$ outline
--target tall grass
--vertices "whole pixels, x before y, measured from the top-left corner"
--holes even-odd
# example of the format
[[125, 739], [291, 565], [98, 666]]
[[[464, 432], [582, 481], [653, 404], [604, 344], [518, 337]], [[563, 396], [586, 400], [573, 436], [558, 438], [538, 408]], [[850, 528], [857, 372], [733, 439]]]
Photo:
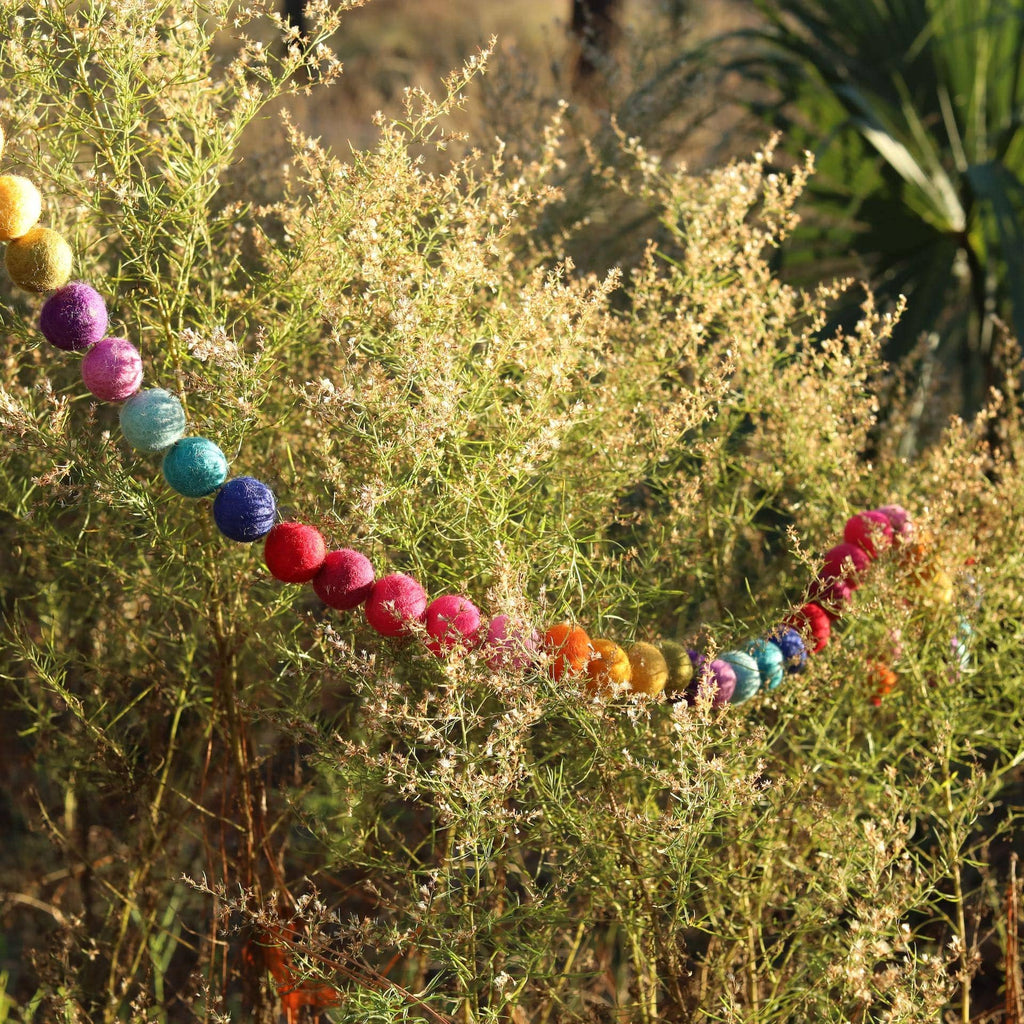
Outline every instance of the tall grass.
[[[579, 273], [545, 225], [580, 198], [564, 188], [567, 122], [555, 114], [534, 147], [486, 140], [435, 172], [423, 160], [451, 145], [451, 115], [472, 98], [486, 53], [379, 123], [376, 145], [339, 157], [293, 127], [281, 180], [236, 160], [242, 132], [273, 98], [304, 85], [302, 51], [239, 44], [229, 60], [212, 43], [258, 12], [88, 3], [2, 9], [4, 164], [45, 188], [47, 221], [74, 241], [81, 276], [107, 295], [115, 328], [141, 345], [148, 381], [182, 395], [193, 432], [216, 440], [233, 465], [272, 484], [283, 516], [317, 524], [333, 545], [363, 549], [379, 570], [413, 573], [433, 595], [455, 590], [532, 628], [570, 617], [615, 640], [675, 638], [716, 651], [767, 631], [795, 603], [850, 512], [898, 499], [914, 513], [922, 560], [881, 559], [830, 646], [776, 692], [724, 709], [634, 697], [593, 698], [577, 680], [552, 681], [546, 667], [492, 670], [477, 652], [438, 660], [417, 641], [383, 641], [356, 614], [329, 613], [309, 591], [270, 580], [259, 551], [218, 536], [207, 499], [187, 503], [119, 439], [115, 409], [88, 399], [73, 359], [45, 348], [35, 327], [39, 301], [4, 288], [0, 413], [4, 632], [0, 646], [5, 840], [0, 851], [0, 1019], [35, 1021], [340, 1020], [933, 1021], [944, 1011], [965, 1022], [994, 1004], [1014, 965], [1002, 926], [1021, 757], [1021, 436], [1013, 377], [985, 421], [952, 424], [940, 443], [910, 463], [898, 455], [913, 370], [890, 371], [878, 354], [894, 323], [866, 297], [856, 331], [820, 340], [830, 305], [849, 282], [801, 292], [774, 279], [767, 261], [789, 231], [807, 170], [770, 174], [771, 149], [696, 177], [665, 163], [623, 127], [616, 162], [592, 170], [657, 225], [656, 239], [633, 265]], [[895, 662], [901, 682], [875, 709], [870, 664]], [[959, 670], [949, 642], [963, 617], [974, 631], [971, 665]], [[932, 585], [941, 570], [957, 582], [952, 602]], [[883, 397], [896, 410], [882, 432], [875, 417]]]

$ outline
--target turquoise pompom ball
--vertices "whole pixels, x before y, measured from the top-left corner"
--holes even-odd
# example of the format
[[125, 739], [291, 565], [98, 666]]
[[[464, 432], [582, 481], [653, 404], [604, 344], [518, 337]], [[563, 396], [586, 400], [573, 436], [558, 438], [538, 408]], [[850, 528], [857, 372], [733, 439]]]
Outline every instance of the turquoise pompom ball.
[[121, 407], [120, 422], [122, 433], [131, 447], [144, 452], [158, 452], [168, 448], [183, 436], [186, 424], [184, 410], [178, 398], [162, 388], [142, 390], [133, 396]]
[[741, 703], [753, 697], [761, 687], [761, 675], [756, 661], [748, 654], [741, 651], [727, 651], [718, 655], [720, 660], [728, 662], [736, 675], [736, 683], [730, 703]]
[[744, 649], [757, 663], [761, 676], [763, 685], [769, 690], [773, 690], [779, 686], [783, 679], [785, 673], [784, 656], [778, 645], [764, 639], [749, 640]]
[[226, 480], [228, 467], [226, 458], [220, 448], [213, 442], [203, 437], [188, 437], [175, 442], [165, 454], [163, 462], [163, 474], [168, 484], [177, 492], [187, 497], [196, 498], [211, 494]]

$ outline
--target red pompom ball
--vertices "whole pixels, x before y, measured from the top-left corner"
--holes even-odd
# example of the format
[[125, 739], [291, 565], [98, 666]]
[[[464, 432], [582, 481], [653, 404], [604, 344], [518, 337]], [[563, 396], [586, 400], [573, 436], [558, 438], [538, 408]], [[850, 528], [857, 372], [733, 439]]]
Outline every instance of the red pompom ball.
[[880, 548], [891, 545], [893, 537], [893, 527], [888, 516], [879, 510], [871, 510], [855, 514], [846, 522], [844, 530], [844, 540], [864, 551], [870, 559], [876, 559]]
[[293, 522], [282, 522], [272, 527], [265, 539], [264, 558], [269, 571], [278, 580], [289, 583], [302, 583], [312, 580], [323, 564], [326, 554], [326, 544], [320, 532], [315, 527]]
[[382, 636], [396, 637], [408, 634], [411, 623], [422, 622], [427, 604], [427, 594], [418, 582], [405, 574], [395, 573], [379, 579], [374, 583], [365, 606], [365, 614], [368, 624]]
[[831, 631], [830, 618], [823, 608], [816, 603], [810, 602], [804, 605], [786, 620], [785, 624], [794, 627], [805, 639], [809, 630], [810, 634], [814, 639], [814, 645], [807, 644], [809, 652], [816, 653], [823, 649], [828, 642]]
[[328, 552], [320, 569], [313, 578], [312, 585], [319, 598], [330, 607], [337, 610], [351, 610], [366, 601], [370, 594], [374, 581], [374, 572], [371, 562], [365, 555], [350, 549], [341, 549]]
[[426, 628], [429, 638], [425, 644], [435, 655], [442, 656], [457, 647], [470, 648], [476, 646], [481, 623], [480, 613], [474, 604], [464, 597], [456, 595], [444, 595], [433, 600], [426, 609]]

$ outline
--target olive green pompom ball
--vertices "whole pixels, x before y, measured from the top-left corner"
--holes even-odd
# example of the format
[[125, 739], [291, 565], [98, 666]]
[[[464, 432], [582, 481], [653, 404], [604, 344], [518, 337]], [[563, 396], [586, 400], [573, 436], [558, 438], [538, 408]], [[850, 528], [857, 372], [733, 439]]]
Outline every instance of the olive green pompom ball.
[[42, 199], [38, 188], [28, 179], [19, 175], [1, 175], [0, 180], [0, 241], [8, 241], [25, 235], [36, 223], [40, 217], [42, 206]]
[[8, 244], [6, 255], [6, 266], [12, 282], [31, 292], [47, 292], [56, 290], [66, 284], [71, 274], [73, 259], [70, 247], [63, 237], [48, 228], [35, 228]]

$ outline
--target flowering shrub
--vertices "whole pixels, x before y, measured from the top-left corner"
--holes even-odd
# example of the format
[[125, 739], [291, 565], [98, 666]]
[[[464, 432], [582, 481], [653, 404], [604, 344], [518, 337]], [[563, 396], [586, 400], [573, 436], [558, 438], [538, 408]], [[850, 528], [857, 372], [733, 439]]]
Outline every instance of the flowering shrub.
[[[413, 575], [432, 596], [454, 591], [532, 631], [568, 619], [619, 642], [673, 638], [712, 653], [768, 631], [796, 604], [850, 512], [898, 500], [914, 514], [916, 545], [879, 565], [809, 669], [741, 707], [594, 694], [571, 672], [553, 681], [544, 662], [494, 668], [480, 652], [377, 637], [360, 611], [331, 612], [310, 589], [272, 580], [257, 546], [230, 544], [213, 525], [210, 499], [184, 500], [119, 436], [115, 408], [89, 399], [71, 357], [40, 340], [38, 299], [4, 286], [0, 406], [3, 815], [0, 1020], [409, 1020], [933, 1020], [946, 1008], [965, 1022], [1017, 966], [987, 949], [1002, 924], [1021, 720], [1021, 437], [1014, 377], [978, 424], [953, 423], [941, 443], [910, 464], [899, 456], [911, 367], [893, 373], [878, 358], [892, 324], [866, 297], [855, 333], [821, 338], [829, 304], [850, 282], [800, 292], [774, 280], [768, 266], [810, 167], [783, 178], [766, 172], [770, 149], [698, 177], [667, 166], [626, 134], [615, 164], [593, 168], [608, 190], [656, 216], [657, 233], [632, 265], [580, 275], [540, 228], [546, 213], [575, 199], [559, 188], [563, 120], [554, 117], [532, 157], [461, 148], [445, 127], [486, 65], [486, 52], [445, 81], [439, 101], [413, 91], [400, 118], [380, 117], [378, 145], [342, 160], [292, 126], [287, 162], [235, 160], [242, 139], [271, 100], [338, 71], [327, 50], [261, 46], [242, 35], [259, 12], [223, 5], [201, 11], [92, 4], [2, 10], [4, 168], [41, 184], [45, 222], [72, 242], [78, 275], [105, 293], [116, 332], [141, 348], [147, 382], [180, 395], [191, 427], [226, 452], [234, 476], [252, 472], [274, 489], [281, 518], [315, 524], [333, 545], [365, 551], [377, 572]], [[970, 658], [950, 645], [967, 624]], [[879, 699], [878, 665], [896, 673]]]

